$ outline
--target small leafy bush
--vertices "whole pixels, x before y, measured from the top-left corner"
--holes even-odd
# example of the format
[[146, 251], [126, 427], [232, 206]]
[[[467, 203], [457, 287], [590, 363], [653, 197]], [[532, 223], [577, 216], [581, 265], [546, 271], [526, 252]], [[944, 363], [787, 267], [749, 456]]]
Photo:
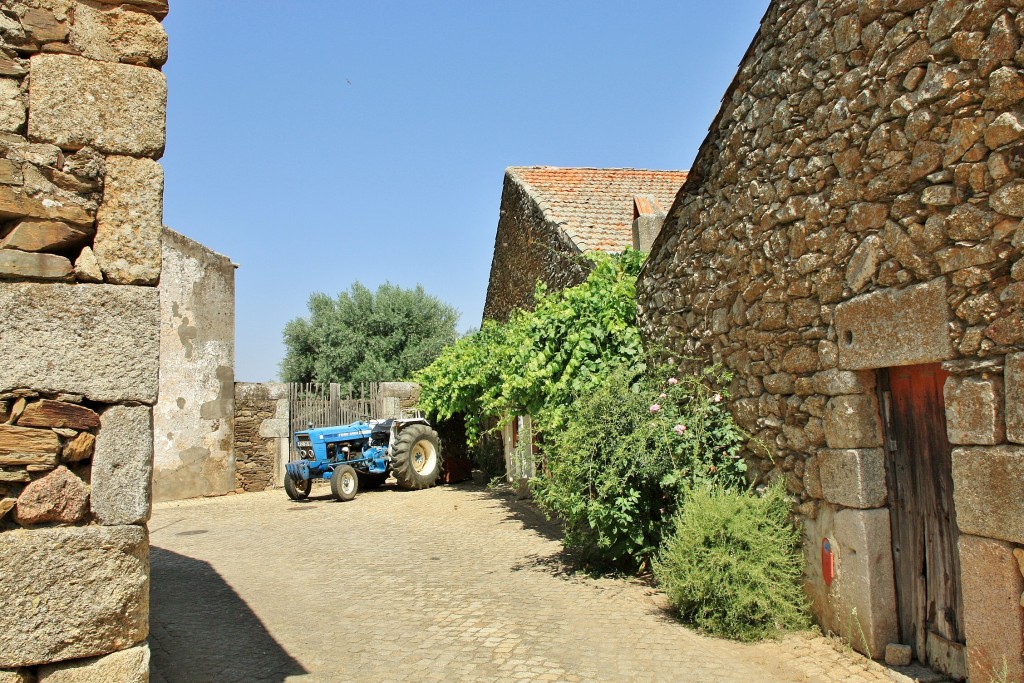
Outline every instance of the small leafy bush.
[[673, 533], [666, 540], [654, 564], [655, 576], [684, 620], [710, 634], [746, 641], [761, 639], [781, 631], [805, 627], [808, 623], [806, 603], [801, 583], [803, 565], [799, 530], [789, 519], [790, 505], [780, 482], [769, 487], [764, 495], [715, 487], [690, 490], [675, 521]]
[[543, 470], [530, 482], [535, 498], [544, 510], [564, 521], [566, 547], [578, 551], [587, 565], [626, 571], [644, 570], [661, 541], [663, 532], [676, 511], [684, 491], [697, 485], [714, 483], [725, 487], [744, 487], [746, 464], [739, 453], [745, 438], [724, 407], [724, 395], [708, 386], [727, 379], [711, 369], [702, 376], [645, 372], [621, 366], [591, 392], [578, 396], [560, 417], [560, 429], [545, 428]]

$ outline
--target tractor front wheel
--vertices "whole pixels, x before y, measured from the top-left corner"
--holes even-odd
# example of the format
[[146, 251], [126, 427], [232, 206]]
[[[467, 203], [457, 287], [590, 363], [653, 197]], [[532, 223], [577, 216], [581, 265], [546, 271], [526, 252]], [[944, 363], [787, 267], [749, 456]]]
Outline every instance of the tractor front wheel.
[[392, 447], [392, 471], [400, 487], [408, 489], [421, 489], [433, 486], [438, 479], [441, 469], [441, 459], [438, 434], [426, 424], [415, 424], [407, 427], [401, 431]]
[[301, 500], [307, 498], [311, 490], [312, 482], [310, 478], [297, 483], [291, 476], [286, 475], [284, 485], [285, 491], [288, 497], [293, 500]]
[[359, 480], [355, 469], [349, 465], [340, 465], [335, 468], [331, 477], [331, 487], [332, 493], [337, 500], [342, 501], [350, 501], [355, 497], [359, 487]]

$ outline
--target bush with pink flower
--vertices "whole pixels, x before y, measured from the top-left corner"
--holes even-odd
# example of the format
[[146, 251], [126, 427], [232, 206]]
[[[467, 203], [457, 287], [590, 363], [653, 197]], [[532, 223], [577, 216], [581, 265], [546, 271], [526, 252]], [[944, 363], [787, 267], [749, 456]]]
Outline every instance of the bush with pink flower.
[[628, 571], [646, 570], [688, 489], [711, 484], [737, 490], [746, 489], [746, 463], [739, 453], [747, 438], [726, 409], [724, 386], [730, 378], [716, 367], [697, 375], [670, 372], [671, 368], [643, 371], [625, 368], [611, 374], [596, 390], [579, 396], [567, 407], [565, 429], [547, 434], [544, 446], [545, 469], [532, 483], [536, 499], [547, 512], [565, 521], [565, 545], [580, 552], [585, 562]]

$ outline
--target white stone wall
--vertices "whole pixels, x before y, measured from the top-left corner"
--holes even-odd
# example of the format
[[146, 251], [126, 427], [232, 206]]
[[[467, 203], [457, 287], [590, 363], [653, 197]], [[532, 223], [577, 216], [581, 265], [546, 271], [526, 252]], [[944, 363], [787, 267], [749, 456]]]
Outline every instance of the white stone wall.
[[154, 500], [161, 501], [229, 493], [235, 489], [235, 466], [233, 452], [234, 396], [234, 266], [229, 259], [165, 227], [163, 234], [163, 255], [160, 285], [160, 374], [159, 399], [154, 409]]

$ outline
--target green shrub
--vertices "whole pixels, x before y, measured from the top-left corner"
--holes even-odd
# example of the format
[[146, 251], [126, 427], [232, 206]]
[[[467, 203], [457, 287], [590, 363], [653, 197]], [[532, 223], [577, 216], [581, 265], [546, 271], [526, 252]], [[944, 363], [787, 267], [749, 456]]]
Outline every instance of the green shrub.
[[535, 499], [549, 513], [563, 519], [565, 530], [564, 545], [580, 552], [583, 560], [590, 565], [631, 571], [645, 568], [661, 541], [663, 531], [677, 509], [682, 492], [691, 487], [712, 482], [729, 487], [744, 487], [746, 464], [738, 453], [745, 439], [725, 408], [723, 395], [706, 385], [724, 380], [713, 369], [703, 376], [681, 375], [675, 377], [623, 367], [610, 373], [605, 381], [567, 406], [558, 429], [544, 428], [542, 469], [531, 483]]
[[616, 256], [593, 252], [583, 257], [592, 263], [592, 270], [583, 284], [550, 293], [541, 282], [536, 286], [533, 310], [515, 310], [505, 324], [486, 320], [480, 330], [447, 347], [433, 363], [416, 374], [414, 379], [421, 385], [420, 408], [441, 420], [460, 413], [466, 417], [466, 434], [469, 445], [475, 443], [489, 418], [505, 421], [515, 415], [530, 414], [540, 425], [561, 426], [565, 409], [575, 394], [586, 393], [603, 382], [610, 372], [622, 366], [637, 366], [642, 359], [642, 346], [636, 320], [636, 279], [645, 254], [628, 249]]
[[666, 540], [654, 564], [655, 576], [684, 620], [710, 634], [746, 641], [767, 637], [780, 631], [805, 627], [808, 623], [806, 603], [801, 583], [803, 565], [799, 530], [789, 519], [790, 506], [781, 483], [775, 483], [762, 495], [716, 488], [698, 488], [689, 492], [674, 525], [674, 532]]

